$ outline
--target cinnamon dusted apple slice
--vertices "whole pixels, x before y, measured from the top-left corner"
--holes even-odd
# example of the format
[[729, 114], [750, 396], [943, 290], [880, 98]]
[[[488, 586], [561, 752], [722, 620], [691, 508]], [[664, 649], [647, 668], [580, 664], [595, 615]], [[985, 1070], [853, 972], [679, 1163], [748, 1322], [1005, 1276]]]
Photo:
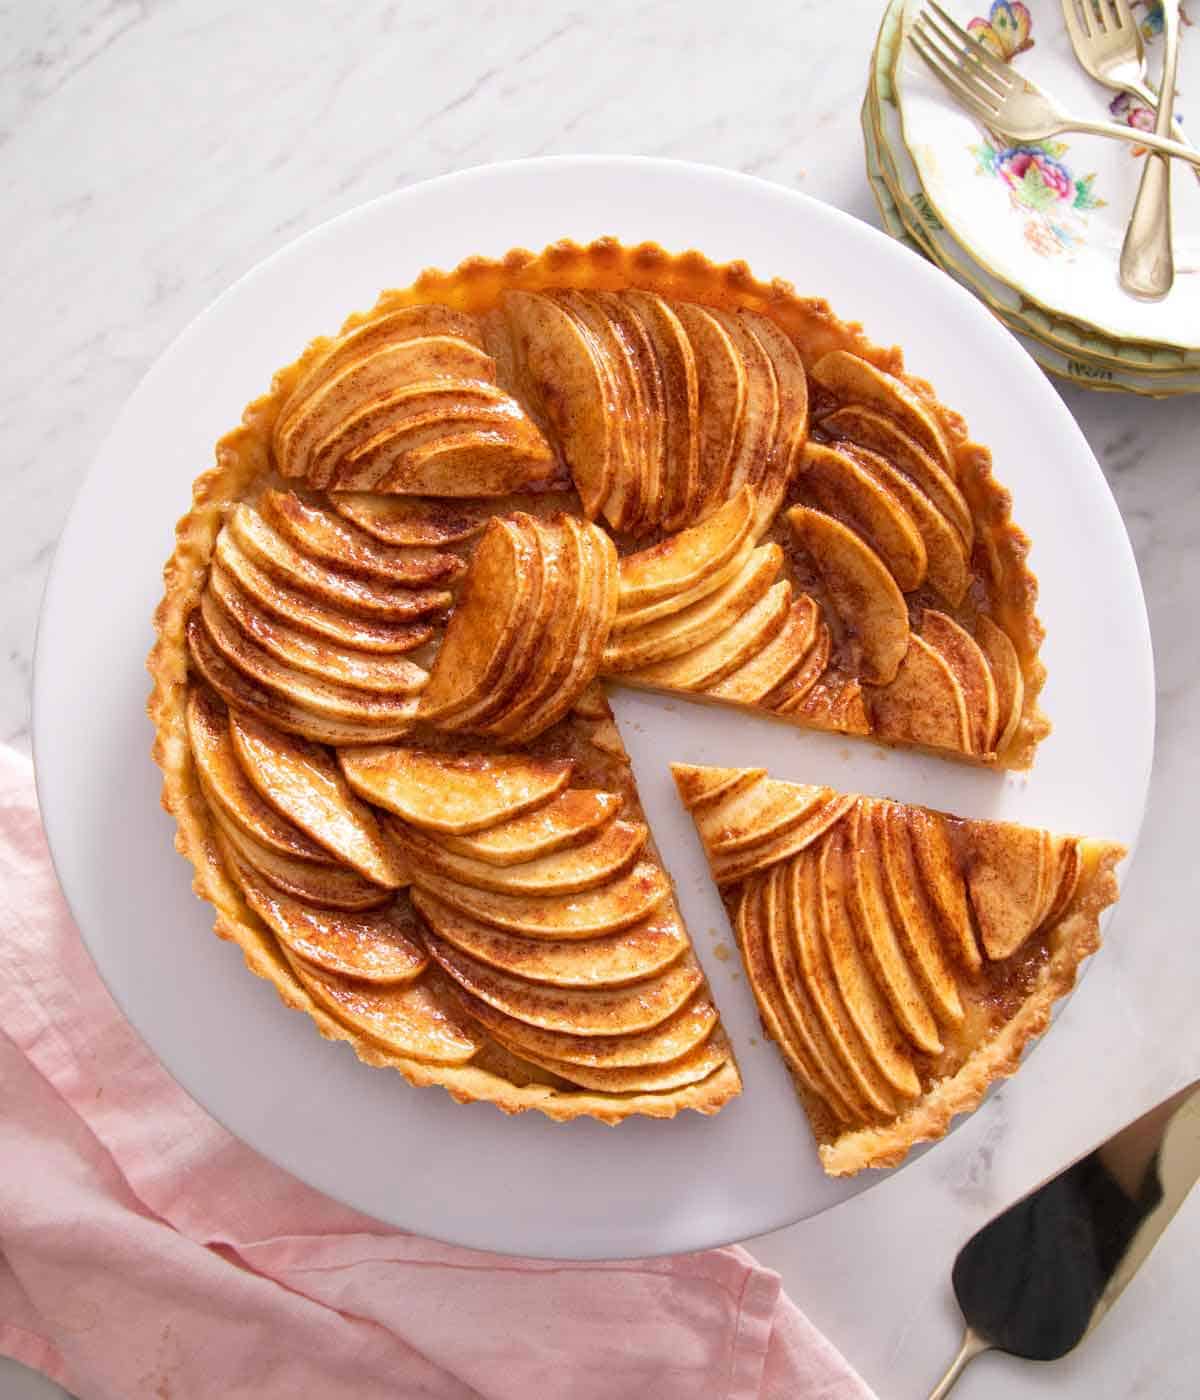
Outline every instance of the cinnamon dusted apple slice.
[[982, 965], [982, 956], [976, 940], [960, 862], [951, 844], [945, 821], [937, 814], [915, 806], [893, 812], [892, 821], [906, 826], [923, 889], [945, 941], [969, 971], [978, 971]]
[[674, 310], [663, 298], [649, 292], [629, 290], [621, 295], [644, 326], [660, 367], [665, 409], [665, 450], [660, 498], [644, 502], [647, 510], [653, 512], [653, 522], [671, 531], [687, 524], [701, 504], [703, 486], [699, 472], [698, 403], [697, 366], [688, 335]]
[[853, 800], [840, 796], [828, 789], [818, 789], [823, 799], [807, 809], [802, 820], [782, 831], [729, 852], [713, 856], [710, 861], [716, 882], [722, 886], [735, 883], [788, 857], [813, 844], [837, 823], [853, 805]]
[[1042, 924], [1051, 924], [1064, 916], [1078, 889], [1083, 870], [1083, 858], [1078, 839], [1066, 838], [1058, 842], [1060, 850], [1059, 869], [1054, 882], [1056, 889]]
[[529, 421], [520, 417], [514, 403], [506, 403], [479, 413], [451, 430], [432, 428], [417, 434], [409, 442], [373, 442], [342, 467], [336, 480], [339, 490], [374, 490], [407, 494], [455, 497], [505, 496], [515, 492], [547, 490], [563, 486], [552, 451]]
[[432, 956], [469, 996], [533, 1027], [578, 1036], [626, 1036], [656, 1027], [681, 1008], [703, 983], [703, 975], [693, 958], [685, 958], [654, 977], [622, 988], [602, 989], [547, 988], [486, 966], [430, 932], [426, 938]]
[[953, 472], [953, 462], [943, 430], [929, 404], [904, 382], [845, 350], [835, 350], [824, 355], [811, 368], [811, 377], [838, 399], [874, 408], [894, 419], [928, 451], [946, 471]]
[[238, 545], [264, 569], [294, 590], [299, 590], [332, 607], [370, 614], [388, 620], [399, 621], [447, 607], [451, 596], [440, 590], [425, 589], [424, 585], [447, 579], [458, 571], [458, 561], [449, 554], [412, 562], [409, 585], [365, 579], [333, 570], [297, 550], [266, 522], [260, 513], [243, 503], [234, 508], [228, 527]]
[[440, 836], [440, 844], [448, 851], [496, 866], [509, 866], [535, 860], [588, 842], [615, 819], [625, 802], [620, 794], [599, 789], [569, 788], [536, 809], [475, 834], [460, 836]]
[[980, 614], [976, 620], [975, 639], [987, 660], [995, 686], [997, 702], [997, 715], [994, 741], [990, 746], [1001, 755], [1012, 742], [1019, 727], [1024, 707], [1024, 678], [1016, 651], [1007, 633], [985, 615]]
[[755, 705], [780, 686], [799, 669], [815, 643], [819, 621], [819, 609], [811, 598], [802, 594], [791, 605], [774, 637], [739, 667], [719, 682], [706, 686], [706, 693], [716, 698], [740, 704]]
[[[276, 616], [305, 630], [347, 646], [375, 653], [400, 653], [413, 650], [429, 639], [433, 629], [428, 622], [420, 619], [421, 608], [414, 608], [414, 621], [396, 622], [326, 606], [307, 594], [280, 582], [260, 567], [241, 549], [228, 530], [223, 530], [216, 541], [212, 573], [223, 569], [244, 594]], [[424, 609], [426, 613], [438, 612], [449, 604], [450, 594], [438, 594], [439, 603]], [[419, 599], [428, 596], [414, 594]]]
[[752, 537], [748, 533], [740, 548], [724, 563], [684, 590], [641, 605], [625, 608], [618, 603], [618, 611], [613, 623], [613, 632], [617, 634], [632, 632], [662, 618], [681, 612], [726, 585], [744, 570], [756, 547]]
[[450, 720], [491, 693], [528, 619], [535, 577], [540, 588], [540, 572], [534, 575], [538, 560], [535, 537], [511, 519], [492, 517], [477, 547], [438, 652], [422, 700], [422, 715], [433, 720]]
[[689, 339], [697, 369], [697, 425], [701, 511], [717, 506], [729, 496], [736, 448], [743, 430], [747, 400], [747, 375], [743, 361], [725, 327], [705, 307], [679, 302], [674, 309]]
[[785, 332], [768, 317], [742, 310], [740, 317], [767, 354], [774, 371], [779, 404], [779, 413], [772, 453], [758, 489], [758, 519], [760, 531], [766, 529], [773, 520], [800, 463], [808, 432], [808, 389], [803, 363], [795, 346]]
[[967, 712], [970, 741], [969, 752], [982, 756], [994, 754], [993, 745], [998, 721], [998, 696], [991, 670], [980, 647], [966, 631], [943, 613], [927, 608], [922, 612], [921, 635], [946, 660], [961, 688]]
[[418, 887], [474, 918], [510, 932], [550, 939], [583, 939], [613, 933], [641, 922], [669, 898], [671, 886], [660, 868], [650, 861], [641, 861], [627, 873], [603, 885], [579, 894], [545, 897], [503, 894], [471, 888], [423, 869], [413, 872]]
[[738, 314], [709, 307], [710, 313], [725, 330], [743, 363], [746, 376], [747, 395], [742, 431], [735, 446], [729, 489], [736, 491], [745, 483], [754, 491], [754, 538], [759, 538], [765, 525], [759, 510], [760, 487], [767, 478], [779, 433], [780, 417], [780, 394], [774, 368], [765, 349]]
[[795, 714], [802, 710], [829, 664], [832, 644], [828, 628], [822, 620], [817, 626], [814, 642], [793, 675], [764, 700], [765, 707], [783, 715]]
[[717, 684], [763, 651], [782, 628], [790, 610], [792, 597], [791, 584], [785, 579], [775, 584], [734, 622], [712, 640], [682, 655], [628, 672], [625, 679], [639, 684], [668, 686], [679, 689], [703, 690]]
[[483, 964], [513, 976], [548, 985], [579, 989], [621, 986], [657, 975], [680, 959], [689, 947], [687, 938], [672, 912], [661, 913], [627, 930], [583, 941], [531, 939], [490, 927], [419, 890], [414, 892], [413, 902], [422, 917], [438, 936]]
[[275, 617], [252, 601], [219, 564], [215, 564], [209, 575], [209, 591], [246, 636], [264, 650], [289, 667], [349, 687], [401, 696], [415, 694], [427, 684], [428, 672], [402, 655], [378, 653], [338, 647], [314, 634]]
[[415, 697], [369, 691], [316, 677], [283, 663], [244, 633], [211, 591], [205, 591], [199, 610], [208, 637], [226, 661], [244, 674], [252, 681], [322, 719], [391, 727], [409, 724], [417, 710]]
[[350, 787], [364, 798], [424, 830], [459, 835], [478, 832], [532, 811], [556, 797], [568, 784], [573, 766], [571, 760], [538, 758], [521, 754], [449, 753], [406, 748], [378, 747], [339, 753], [339, 759]]
[[511, 291], [504, 294], [502, 304], [512, 335], [517, 365], [564, 454], [587, 516], [593, 520], [600, 512], [611, 489], [616, 468], [618, 406], [614, 401], [614, 391], [598, 363], [591, 339], [580, 323], [550, 297], [543, 294]]
[[717, 1012], [706, 992], [701, 988], [678, 1011], [645, 1031], [619, 1035], [580, 1035], [545, 1029], [510, 1016], [479, 998], [470, 998], [470, 1015], [516, 1053], [539, 1055], [562, 1062], [585, 1066], [617, 1068], [668, 1064], [691, 1052], [712, 1034], [718, 1023]]
[[863, 680], [884, 685], [895, 677], [906, 652], [909, 635], [907, 607], [895, 580], [880, 559], [853, 531], [827, 514], [803, 507], [796, 507], [787, 512], [787, 518], [799, 542], [813, 560], [828, 591], [830, 600], [852, 635], [859, 658], [859, 671]]
[[546, 896], [581, 892], [609, 882], [631, 867], [646, 843], [647, 829], [643, 824], [615, 820], [587, 844], [537, 858], [522, 864], [497, 866], [446, 850], [438, 841], [393, 823], [392, 832], [410, 866], [418, 863], [451, 880], [479, 889], [503, 893]]
[[405, 865], [382, 833], [372, 811], [353, 796], [334, 759], [321, 748], [271, 728], [252, 717], [234, 712], [230, 716], [230, 732], [238, 759], [261, 796], [298, 827], [346, 863], [380, 885], [397, 888], [409, 882]]
[[827, 675], [813, 686], [802, 702], [788, 712], [805, 726], [834, 732], [864, 735], [872, 731], [861, 687], [857, 680]]
[[484, 506], [469, 501], [433, 498], [384, 496], [370, 493], [339, 492], [330, 496], [334, 509], [375, 539], [394, 546], [438, 548], [468, 540], [481, 532], [492, 512]]
[[761, 768], [749, 769], [721, 768], [680, 764], [672, 764], [672, 771], [680, 797], [689, 811], [722, 800], [729, 800], [753, 786], [765, 775], [767, 770]]
[[620, 561], [619, 613], [633, 613], [665, 599], [689, 594], [734, 559], [748, 541], [754, 517], [752, 496], [749, 488], [743, 487], [729, 500], [700, 522], [644, 550], [626, 556]]
[[[385, 545], [333, 513], [303, 500], [296, 493], [268, 490], [260, 499], [260, 507], [277, 530], [299, 550], [338, 569], [408, 585], [414, 583], [414, 567], [419, 571], [415, 581], [424, 583], [435, 577], [449, 581], [461, 573], [463, 565], [456, 555]], [[445, 571], [431, 575], [434, 569]]]
[[682, 655], [734, 623], [768, 592], [782, 565], [782, 550], [773, 543], [756, 548], [739, 574], [722, 587], [689, 608], [610, 639], [602, 657], [607, 671], [628, 671]]
[[[797, 785], [768, 778], [763, 770], [738, 770], [704, 769], [700, 772], [715, 774], [730, 772], [756, 775], [753, 780], [717, 790], [718, 796], [705, 798], [702, 805], [691, 801], [697, 830], [710, 856], [722, 856], [771, 840], [805, 823], [828, 802], [832, 790], [822, 787], [801, 788]], [[678, 786], [681, 773], [689, 771], [676, 764], [673, 770]]]
[[411, 726], [413, 717], [406, 713], [393, 721], [374, 719], [367, 721], [328, 717], [294, 702], [288, 696], [264, 686], [229, 663], [215, 645], [198, 610], [187, 620], [186, 637], [189, 657], [196, 670], [230, 707], [242, 710], [278, 727], [316, 741], [333, 745], [375, 744], [405, 734]]
[[852, 527], [863, 537], [886, 566], [901, 591], [912, 591], [924, 581], [928, 564], [925, 543], [912, 518], [897, 497], [878, 476], [845, 451], [814, 442], [807, 445], [802, 458], [800, 479], [804, 493], [829, 515]]
[[219, 839], [230, 853], [227, 857], [231, 865], [237, 857], [272, 885], [301, 901], [319, 906], [355, 911], [377, 908], [393, 899], [394, 892], [365, 878], [357, 872], [342, 865], [330, 865], [296, 858], [265, 847], [214, 809], [212, 814]]
[[731, 1058], [730, 1046], [723, 1032], [717, 1031], [700, 1046], [672, 1063], [641, 1068], [597, 1069], [535, 1056], [528, 1056], [537, 1064], [580, 1086], [611, 1094], [639, 1092], [664, 1092], [704, 1081]]
[[820, 424], [821, 429], [839, 439], [846, 439], [881, 456], [910, 479], [949, 521], [960, 537], [968, 557], [974, 544], [974, 523], [969, 506], [954, 478], [909, 434], [904, 431], [894, 419], [863, 404], [846, 404], [824, 417]]
[[235, 858], [235, 873], [249, 904], [290, 952], [307, 964], [329, 972], [376, 984], [398, 985], [412, 982], [430, 965], [411, 916], [403, 916], [397, 904], [375, 911], [359, 912], [322, 908], [292, 899], [259, 878], [247, 863]]
[[1050, 833], [1003, 823], [964, 823], [969, 849], [966, 864], [966, 883], [986, 956], [993, 960], [1010, 957], [1040, 926], [1054, 901], [1062, 871], [1061, 838], [1053, 838]]
[[899, 668], [891, 682], [872, 693], [871, 714], [876, 733], [883, 739], [893, 738], [964, 753], [972, 752], [970, 720], [962, 686], [946, 658], [922, 637], [914, 634], [909, 638], [907, 650]]
[[457, 1065], [467, 1064], [484, 1045], [484, 1040], [448, 996], [428, 976], [410, 985], [385, 986], [344, 978], [291, 957], [290, 964], [304, 988], [315, 1001], [333, 1013], [334, 1017], [385, 1049], [420, 1061]]

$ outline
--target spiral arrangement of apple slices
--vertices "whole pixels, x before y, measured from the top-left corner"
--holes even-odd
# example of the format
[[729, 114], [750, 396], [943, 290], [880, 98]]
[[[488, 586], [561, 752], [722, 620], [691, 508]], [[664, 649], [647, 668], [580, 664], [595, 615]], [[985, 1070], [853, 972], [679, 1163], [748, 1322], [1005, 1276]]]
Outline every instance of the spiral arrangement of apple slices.
[[802, 1089], [821, 1105], [816, 1124], [826, 1139], [897, 1119], [988, 1044], [1026, 1002], [1054, 953], [1055, 931], [1082, 897], [1090, 904], [1091, 938], [1073, 958], [1094, 950], [1096, 910], [1116, 897], [1115, 883], [1098, 894], [1102, 872], [1124, 853], [1119, 847], [1006, 823], [958, 820], [923, 808], [769, 779], [764, 771], [676, 766], [672, 771], [706, 849], [714, 877], [730, 903], [744, 963], [765, 1025]]

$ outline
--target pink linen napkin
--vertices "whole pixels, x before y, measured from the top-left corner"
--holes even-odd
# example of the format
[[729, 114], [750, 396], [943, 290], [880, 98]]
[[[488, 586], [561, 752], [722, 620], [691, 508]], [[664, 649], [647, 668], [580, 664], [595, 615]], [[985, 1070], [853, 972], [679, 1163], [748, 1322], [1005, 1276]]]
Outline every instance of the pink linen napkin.
[[566, 1265], [471, 1252], [393, 1230], [313, 1191], [242, 1144], [206, 1115], [165, 1072], [112, 1003], [84, 949], [51, 870], [27, 760], [0, 748], [0, 1350], [91, 1400], [191, 1400], [195, 1397], [486, 1397], [490, 1400], [698, 1397], [849, 1400], [872, 1393], [782, 1292], [779, 1278], [737, 1247], [666, 1259]]

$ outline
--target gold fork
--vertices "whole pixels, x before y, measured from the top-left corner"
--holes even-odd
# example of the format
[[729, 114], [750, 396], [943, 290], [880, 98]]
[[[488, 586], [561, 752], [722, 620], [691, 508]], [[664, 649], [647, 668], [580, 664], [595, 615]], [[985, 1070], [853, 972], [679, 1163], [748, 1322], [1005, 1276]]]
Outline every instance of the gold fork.
[[936, 0], [927, 0], [908, 35], [909, 42], [938, 79], [976, 119], [1013, 141], [1039, 141], [1069, 130], [1104, 136], [1142, 145], [1200, 168], [1200, 152], [1181, 142], [1116, 123], [1096, 122], [1073, 116], [1034, 83], [1011, 69], [951, 18]]
[[[1178, 50], [1178, 15], [1176, 0], [1167, 0], [1163, 7], [1163, 72], [1159, 96], [1155, 96], [1144, 79], [1145, 58], [1140, 29], [1126, 0], [1062, 0], [1063, 14], [1074, 52], [1084, 69], [1106, 85], [1132, 92], [1151, 109], [1158, 107], [1156, 130], [1163, 135], [1176, 131], [1172, 117]], [[1174, 277], [1169, 159], [1151, 153], [1142, 172], [1137, 198], [1126, 231], [1119, 264], [1121, 285], [1134, 296], [1149, 300], [1162, 299], [1172, 288]]]

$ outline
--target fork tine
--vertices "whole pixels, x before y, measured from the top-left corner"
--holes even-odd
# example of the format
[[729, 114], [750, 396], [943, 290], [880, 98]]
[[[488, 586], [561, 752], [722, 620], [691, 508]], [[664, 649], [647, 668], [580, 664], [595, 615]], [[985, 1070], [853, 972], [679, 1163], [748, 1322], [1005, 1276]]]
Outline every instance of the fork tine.
[[1002, 101], [1002, 95], [989, 85], [975, 66], [957, 50], [953, 48], [939, 31], [929, 24], [926, 16], [920, 15], [913, 29], [919, 33], [923, 41], [945, 66], [953, 72], [961, 84], [974, 95], [976, 99], [994, 108]]
[[1082, 0], [1082, 8], [1077, 0], [1061, 0], [1063, 15], [1073, 45], [1092, 36], [1090, 5], [1088, 0]]
[[988, 92], [997, 99], [1003, 99], [1007, 91], [1007, 83], [1002, 83], [969, 52], [954, 35], [947, 35], [934, 18], [927, 12], [922, 12], [915, 23], [922, 28], [928, 42], [936, 40], [939, 47], [959, 71], [962, 78], [987, 88]]
[[999, 59], [983, 44], [951, 17], [937, 0], [926, 0], [926, 16], [931, 11], [940, 19], [942, 28], [961, 45], [965, 47], [971, 56], [1007, 89], [1015, 81], [1011, 69]]
[[1118, 21], [1109, 0], [1095, 0], [1104, 32], [1108, 33], [1119, 27]]
[[932, 50], [914, 30], [908, 35], [910, 44], [944, 86], [952, 92], [973, 115], [986, 119], [996, 113], [995, 103], [988, 103], [974, 90], [961, 81], [959, 77], [960, 70]]
[[1134, 24], [1134, 18], [1128, 0], [1114, 0], [1118, 28], [1122, 28]]

